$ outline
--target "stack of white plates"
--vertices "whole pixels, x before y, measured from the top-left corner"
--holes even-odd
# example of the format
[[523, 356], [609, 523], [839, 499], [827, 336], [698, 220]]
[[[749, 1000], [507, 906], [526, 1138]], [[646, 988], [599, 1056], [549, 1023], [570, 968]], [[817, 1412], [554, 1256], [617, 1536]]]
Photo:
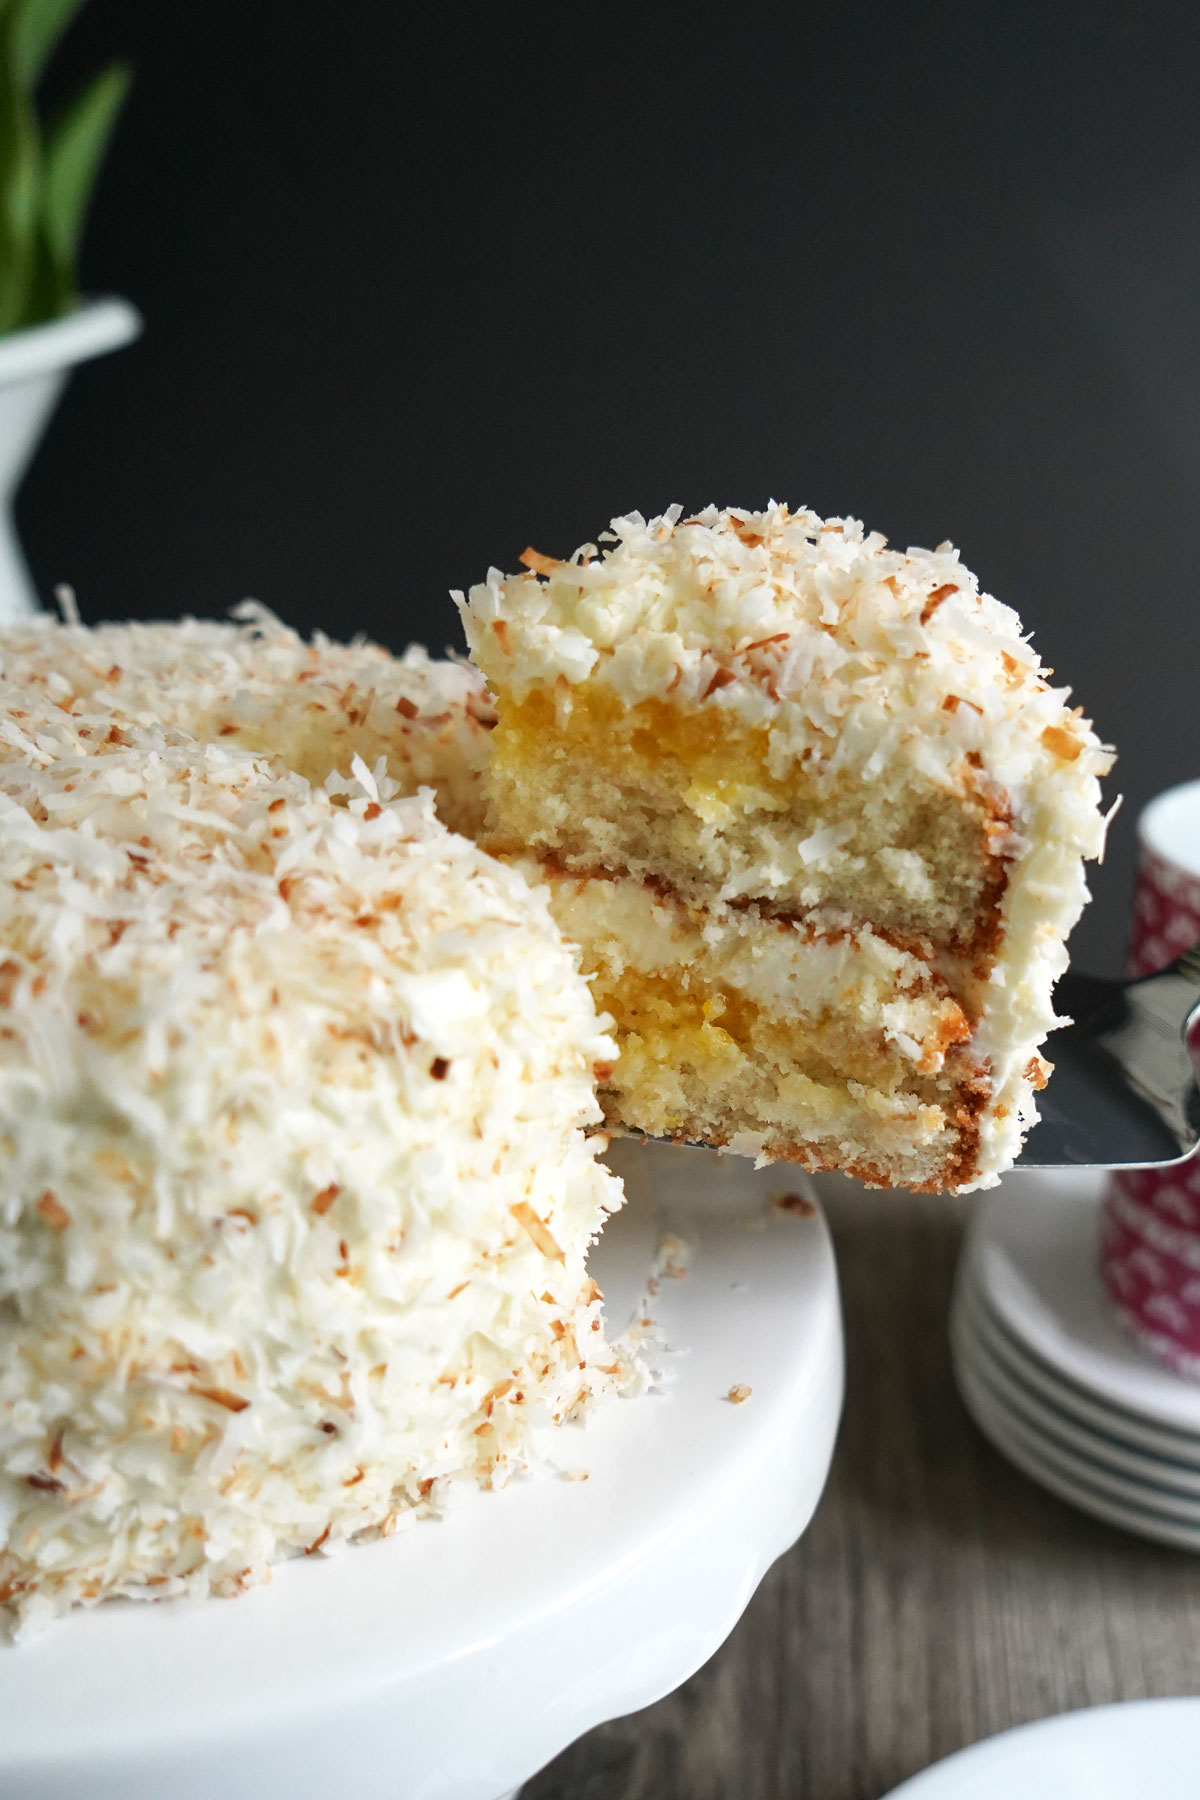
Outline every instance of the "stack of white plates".
[[1067, 1502], [1142, 1536], [1200, 1551], [1200, 1387], [1166, 1369], [1128, 1337], [1109, 1307], [1098, 1274], [1098, 1215], [1107, 1177], [1093, 1173], [1012, 1173], [997, 1191], [977, 1203], [960, 1262], [952, 1311], [951, 1336], [956, 1377], [965, 1403], [985, 1435], [1019, 1468]]

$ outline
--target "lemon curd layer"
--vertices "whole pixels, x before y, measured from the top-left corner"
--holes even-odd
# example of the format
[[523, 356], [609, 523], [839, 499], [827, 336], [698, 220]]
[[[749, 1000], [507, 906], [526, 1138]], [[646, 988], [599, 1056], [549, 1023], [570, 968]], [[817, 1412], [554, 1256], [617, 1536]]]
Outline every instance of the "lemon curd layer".
[[[598, 1009], [614, 1016], [622, 1058], [635, 1038], [660, 1044], [670, 1040], [672, 1061], [688, 1065], [698, 1074], [725, 1077], [741, 1057], [758, 1054], [778, 1070], [796, 1070], [812, 1081], [831, 1084], [849, 1081], [875, 1084], [890, 1096], [912, 1091], [916, 1071], [881, 1039], [874, 1043], [861, 1035], [857, 1041], [832, 1018], [793, 1024], [734, 990], [718, 987], [705, 994], [666, 974], [645, 975], [627, 970], [616, 980], [602, 958], [596, 958], [598, 968], [591, 987]], [[673, 1120], [668, 1129], [681, 1130], [684, 1120]]]
[[651, 1135], [727, 1145], [769, 1155], [789, 1154], [801, 1136], [811, 1147], [804, 1159], [813, 1167], [852, 1165], [870, 1180], [885, 1163], [915, 1185], [935, 1179], [960, 1135], [943, 1102], [954, 1103], [952, 1082], [918, 1076], [899, 1056], [861, 1047], [855, 1055], [817, 1028], [794, 1029], [738, 994], [719, 991], [705, 998], [665, 976], [611, 975], [600, 959], [593, 990], [598, 1006], [613, 1011], [620, 1053], [616, 1068], [600, 1095], [614, 1122]]
[[556, 760], [583, 756], [611, 768], [633, 757], [667, 775], [673, 789], [704, 823], [723, 824], [749, 812], [784, 813], [792, 806], [795, 776], [771, 773], [769, 734], [765, 727], [747, 726], [716, 711], [679, 710], [668, 701], [651, 698], [629, 707], [608, 687], [579, 687], [565, 697], [545, 689], [533, 689], [520, 701], [506, 698], [499, 728], [493, 742], [493, 755], [520, 763], [542, 763], [551, 742]]

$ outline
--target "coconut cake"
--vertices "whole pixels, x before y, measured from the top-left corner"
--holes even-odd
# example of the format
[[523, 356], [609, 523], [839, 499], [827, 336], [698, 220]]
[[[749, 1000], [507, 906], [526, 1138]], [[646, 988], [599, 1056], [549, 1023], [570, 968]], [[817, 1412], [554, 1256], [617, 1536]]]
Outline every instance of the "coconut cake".
[[428, 775], [439, 743], [448, 794], [469, 812], [479, 683], [473, 672], [300, 641], [262, 618], [230, 626], [83, 627], [42, 620], [0, 629], [0, 1598], [27, 1628], [74, 1602], [234, 1592], [267, 1576], [274, 1559], [381, 1532], [439, 1505], [453, 1482], [500, 1484], [528, 1459], [535, 1424], [575, 1416], [629, 1375], [608, 1347], [585, 1253], [622, 1192], [601, 1162], [594, 1072], [615, 1050], [541, 891], [437, 820], [430, 791], [406, 796], [401, 779]]
[[984, 592], [952, 546], [899, 552], [858, 523], [772, 505], [765, 510], [629, 515], [566, 559], [527, 550], [515, 575], [496, 570], [458, 599], [473, 659], [486, 676], [499, 714], [484, 775], [488, 810], [484, 843], [542, 875], [565, 933], [583, 948], [598, 1002], [616, 1017], [619, 1056], [601, 1091], [609, 1122], [628, 1129], [855, 1173], [872, 1184], [960, 1190], [991, 1184], [1016, 1156], [1047, 1074], [1040, 1047], [1055, 1021], [1050, 991], [1066, 963], [1065, 941], [1087, 897], [1083, 863], [1103, 847], [1099, 781], [1112, 758], [1031, 649], [1015, 613]]

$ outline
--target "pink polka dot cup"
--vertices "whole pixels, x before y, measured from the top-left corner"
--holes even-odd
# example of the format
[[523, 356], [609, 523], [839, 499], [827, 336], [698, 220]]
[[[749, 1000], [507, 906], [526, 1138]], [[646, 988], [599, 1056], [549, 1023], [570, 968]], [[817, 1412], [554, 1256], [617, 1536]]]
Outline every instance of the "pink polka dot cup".
[[[1122, 1320], [1147, 1349], [1184, 1375], [1200, 1380], [1200, 1158], [1200, 1153], [1165, 1170], [1124, 1171], [1112, 1176], [1102, 1213], [1100, 1244], [1101, 1272], [1110, 1299]], [[1137, 977], [1157, 971], [1200, 941], [1200, 780], [1168, 790], [1149, 804], [1139, 822], [1140, 858], [1132, 921], [1128, 973]]]

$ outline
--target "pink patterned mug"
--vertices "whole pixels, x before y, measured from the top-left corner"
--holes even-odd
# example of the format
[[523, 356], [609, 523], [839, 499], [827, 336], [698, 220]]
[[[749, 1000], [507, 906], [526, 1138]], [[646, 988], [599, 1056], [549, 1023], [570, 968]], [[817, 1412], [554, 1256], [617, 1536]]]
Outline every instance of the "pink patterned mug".
[[[1180, 1373], [1200, 1380], [1200, 1158], [1200, 1154], [1165, 1170], [1126, 1171], [1112, 1176], [1102, 1211], [1100, 1241], [1101, 1272], [1108, 1295], [1119, 1316], [1144, 1346]], [[1135, 894], [1128, 967], [1130, 976], [1151, 974], [1200, 941], [1200, 780], [1165, 791], [1147, 806], [1139, 822], [1140, 859]]]

